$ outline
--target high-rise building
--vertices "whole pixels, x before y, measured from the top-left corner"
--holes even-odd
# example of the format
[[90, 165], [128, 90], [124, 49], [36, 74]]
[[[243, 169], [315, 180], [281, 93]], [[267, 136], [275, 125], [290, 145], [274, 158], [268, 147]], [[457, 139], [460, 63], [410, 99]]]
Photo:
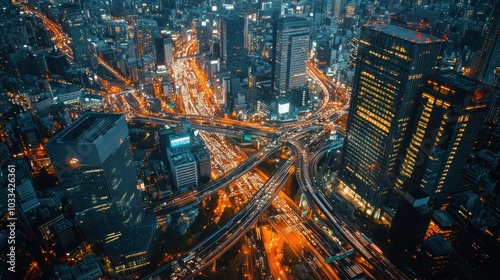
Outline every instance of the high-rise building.
[[246, 76], [247, 69], [246, 68], [246, 51], [244, 47], [244, 19], [235, 15], [227, 15], [220, 18], [220, 56], [223, 69], [236, 75], [241, 78]]
[[453, 251], [452, 245], [439, 234], [436, 234], [423, 241], [418, 253], [418, 267], [422, 269], [419, 273], [419, 275], [424, 275], [432, 279], [436, 279], [440, 278], [445, 275], [440, 274], [447, 268], [449, 262], [450, 256]]
[[473, 78], [477, 78], [485, 83], [490, 84], [496, 81], [495, 72], [495, 68], [500, 66], [500, 1], [491, 1], [491, 8], [489, 16], [486, 22], [486, 30], [484, 34], [484, 41], [481, 48], [478, 53], [477, 58], [475, 59], [469, 76]]
[[89, 50], [88, 45], [88, 29], [85, 22], [84, 13], [83, 9], [79, 5], [73, 4], [63, 5], [63, 21], [65, 24], [64, 26], [68, 34], [72, 41], [72, 49], [73, 55], [75, 62], [81, 66], [86, 67], [90, 66], [91, 63]]
[[430, 76], [422, 91], [420, 101], [417, 108], [417, 112], [411, 137], [400, 172], [403, 178], [398, 178], [397, 185], [401, 184], [403, 189], [420, 188], [430, 195], [433, 206], [438, 207], [448, 195], [458, 191], [460, 177], [464, 166], [468, 159], [478, 132], [487, 112], [489, 90], [478, 81], [464, 76]]
[[45, 76], [47, 68], [46, 62], [44, 58], [44, 56], [32, 54], [30, 54], [22, 60], [16, 62], [17, 69], [20, 76], [29, 75], [27, 74], [32, 75], [36, 77], [41, 77]]
[[396, 214], [392, 220], [390, 232], [390, 238], [391, 242], [398, 251], [413, 254], [418, 246], [423, 240], [433, 213], [430, 207], [428, 206], [429, 196], [419, 189], [416, 189], [410, 192], [406, 192], [404, 196], [400, 200]]
[[9, 111], [12, 107], [12, 105], [9, 99], [9, 97], [5, 89], [4, 88], [0, 88], [0, 116], [1, 116]]
[[47, 69], [51, 74], [55, 74], [63, 76], [64, 74], [65, 69], [68, 65], [67, 61], [66, 56], [63, 52], [55, 50], [45, 54], [45, 58], [47, 67]]
[[174, 128], [159, 130], [160, 154], [161, 158], [165, 164], [169, 167], [170, 175], [172, 183], [172, 188], [177, 192], [183, 192], [196, 187], [201, 183], [205, 183], [209, 181], [211, 172], [210, 154], [201, 138], [193, 129], [189, 121], [185, 118], [181, 118], [180, 124]]
[[159, 71], [163, 69], [166, 70], [170, 68], [172, 66], [173, 62], [172, 57], [173, 59], [172, 50], [172, 44], [173, 44], [171, 35], [167, 35], [157, 38], [155, 38], [155, 53], [156, 63]]
[[66, 189], [69, 200], [76, 215], [76, 221], [83, 231], [88, 242], [110, 242], [119, 238], [122, 234], [127, 233], [135, 226], [141, 222], [143, 215], [140, 194], [136, 187], [138, 182], [132, 157], [128, 135], [127, 124], [124, 115], [101, 113], [89, 113], [82, 116], [48, 142], [46, 148], [62, 187]]
[[72, 43], [72, 49], [75, 62], [84, 67], [89, 66], [91, 62], [90, 60], [90, 56], [88, 48], [87, 40], [88, 36], [87, 32], [88, 32], [83, 19], [75, 19], [70, 22], [70, 26], [72, 37], [71, 35]]
[[198, 187], [198, 170], [196, 160], [191, 152], [177, 153], [172, 149], [167, 150], [172, 153], [169, 157], [169, 163], [171, 175], [172, 180], [174, 189], [179, 192], [184, 192], [190, 189]]
[[244, 45], [247, 52], [247, 53], [251, 50], [252, 46], [251, 39], [252, 41], [252, 34], [250, 29], [251, 27], [250, 21], [251, 17], [251, 14], [249, 14], [245, 13], [244, 18]]
[[207, 19], [198, 23], [196, 29], [196, 37], [198, 41], [198, 50], [197, 48], [198, 53], [205, 53], [210, 51], [210, 41], [212, 37], [212, 32], [210, 25], [211, 21]]
[[37, 197], [34, 189], [34, 185], [31, 178], [21, 178], [16, 184], [16, 189], [22, 212], [27, 213], [41, 205]]
[[437, 234], [439, 234], [447, 241], [452, 245], [456, 243], [459, 233], [461, 229], [460, 227], [449, 213], [443, 210], [434, 211], [432, 218], [425, 234], [426, 239]]
[[343, 9], [345, 5], [345, 1], [341, 0], [331, 0], [333, 1], [332, 14], [334, 17], [339, 18], [342, 14]]
[[274, 93], [280, 95], [284, 95], [288, 89], [297, 88], [305, 84], [306, 74], [306, 60], [308, 59], [310, 30], [310, 21], [304, 18], [294, 17], [284, 17], [274, 22], [274, 37], [272, 73], [271, 79]]
[[368, 213], [374, 214], [375, 219], [379, 217], [381, 207], [387, 202], [389, 190], [393, 185], [393, 178], [396, 171], [397, 157], [404, 146], [408, 134], [414, 102], [427, 74], [431, 73], [436, 64], [441, 45], [441, 39], [392, 25], [370, 25], [362, 28], [358, 53], [358, 63], [356, 69], [346, 132], [347, 134], [342, 163], [340, 178], [343, 184], [357, 194], [365, 206]]
[[[500, 124], [500, 98], [499, 94], [495, 94], [497, 95], [492, 96], [489, 108], [488, 114], [485, 121], [486, 123], [493, 124], [497, 125]], [[1, 100], [0, 103], [1, 105]], [[0, 112], [1, 114], [1, 109]]]
[[154, 55], [154, 39], [159, 36], [159, 31], [157, 23], [155, 20], [147, 19], [139, 19], [136, 24], [134, 28], [134, 38], [136, 53], [136, 57], [140, 58], [145, 55]]
[[190, 134], [183, 131], [178, 131], [178, 133], [169, 135], [169, 145], [167, 149], [167, 158], [172, 180], [172, 184], [174, 189], [179, 192], [183, 192], [189, 189], [197, 187], [199, 182], [197, 165], [195, 157], [190, 151], [191, 139]]
[[116, 43], [122, 42], [126, 42], [128, 38], [127, 23], [125, 20], [113, 20], [105, 23], [106, 29], [106, 34], [112, 38], [113, 38]]

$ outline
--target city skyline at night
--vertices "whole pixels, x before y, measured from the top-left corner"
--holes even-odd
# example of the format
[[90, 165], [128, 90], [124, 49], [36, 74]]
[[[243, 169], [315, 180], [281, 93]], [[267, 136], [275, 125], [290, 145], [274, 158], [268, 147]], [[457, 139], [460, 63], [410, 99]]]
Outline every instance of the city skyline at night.
[[460, 1], [326, 0], [273, 1], [161, 0], [84, 0], [14, 1], [0, 0], [0, 151], [0, 279], [230, 279], [496, 279], [500, 247], [500, 84], [500, 4], [495, 0]]

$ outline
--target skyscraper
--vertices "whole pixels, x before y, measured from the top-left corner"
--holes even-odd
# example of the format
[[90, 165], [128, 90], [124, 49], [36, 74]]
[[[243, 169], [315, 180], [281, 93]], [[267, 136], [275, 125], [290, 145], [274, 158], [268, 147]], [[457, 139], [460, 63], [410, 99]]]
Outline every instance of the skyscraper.
[[73, 55], [75, 62], [81, 66], [86, 67], [90, 66], [91, 61], [88, 46], [88, 30], [86, 26], [83, 9], [79, 5], [75, 4], [68, 4], [63, 6], [64, 14], [64, 21], [68, 34], [72, 41], [72, 49]]
[[9, 111], [12, 107], [12, 105], [7, 94], [7, 93], [4, 88], [0, 88], [0, 116]]
[[422, 90], [421, 98], [417, 108], [416, 120], [400, 173], [403, 177], [399, 179], [398, 184], [402, 183], [403, 189], [409, 190], [419, 187], [431, 197], [431, 204], [438, 208], [445, 197], [457, 191], [462, 170], [468, 159], [478, 132], [487, 112], [489, 90], [479, 81], [462, 76], [449, 77], [431, 76]]
[[441, 44], [441, 40], [435, 37], [391, 25], [373, 25], [363, 27], [361, 33], [358, 54], [358, 64], [356, 68], [346, 133], [347, 134], [340, 177], [342, 183], [356, 193], [364, 204], [367, 211], [378, 217], [380, 208], [387, 202], [389, 189], [393, 184], [391, 177], [395, 174], [397, 163], [397, 157], [405, 142], [413, 110], [413, 104], [418, 92], [424, 81], [425, 76], [431, 72], [436, 64]]
[[429, 196], [419, 189], [416, 189], [405, 193], [404, 197], [401, 197], [397, 210], [397, 212], [392, 221], [390, 232], [391, 241], [399, 252], [406, 251], [412, 255], [415, 251], [416, 247], [421, 243], [424, 238], [433, 213], [430, 207], [428, 206]]
[[173, 61], [172, 60], [173, 56], [172, 55], [172, 44], [173, 44], [171, 35], [166, 35], [155, 39], [155, 47], [156, 63], [159, 71], [161, 69], [159, 68], [169, 69], [172, 65]]
[[310, 21], [304, 18], [294, 17], [284, 17], [274, 22], [274, 37], [272, 73], [271, 79], [274, 93], [282, 95], [289, 89], [297, 88], [304, 85], [306, 77], [306, 61], [308, 57], [309, 47], [310, 25]]
[[246, 51], [244, 47], [244, 19], [235, 15], [227, 15], [220, 18], [220, 55], [223, 69], [232, 73], [240, 77], [240, 78], [245, 76], [247, 71], [246, 66]]
[[88, 48], [87, 41], [88, 36], [87, 31], [84, 20], [80, 18], [71, 21], [70, 26], [72, 43], [72, 47], [73, 55], [75, 62], [82, 66], [86, 67], [90, 65], [90, 56]]
[[484, 41], [481, 48], [478, 53], [471, 70], [470, 77], [478, 79], [488, 84], [492, 83], [496, 80], [495, 75], [495, 68], [500, 66], [500, 1], [492, 1], [490, 13], [486, 25], [486, 30], [484, 34]]
[[340, 18], [341, 14], [342, 16], [342, 11], [344, 7], [345, 4], [343, 0], [332, 0], [333, 4], [332, 10], [332, 15], [337, 18]]
[[61, 184], [67, 191], [78, 223], [89, 242], [111, 242], [129, 231], [142, 220], [142, 204], [139, 192], [136, 188], [137, 182], [136, 174], [131, 152], [126, 121], [123, 115], [100, 113], [89, 113], [80, 117], [80, 118], [49, 141], [46, 148]]
[[145, 55], [154, 55], [154, 39], [159, 36], [159, 31], [157, 23], [155, 20], [147, 19], [139, 19], [134, 27], [134, 38], [136, 53], [136, 57], [140, 58]]
[[198, 41], [198, 50], [197, 48], [198, 53], [202, 53], [209, 52], [210, 50], [210, 41], [212, 37], [211, 27], [210, 25], [211, 21], [207, 19], [200, 22], [198, 22], [196, 29], [196, 37]]

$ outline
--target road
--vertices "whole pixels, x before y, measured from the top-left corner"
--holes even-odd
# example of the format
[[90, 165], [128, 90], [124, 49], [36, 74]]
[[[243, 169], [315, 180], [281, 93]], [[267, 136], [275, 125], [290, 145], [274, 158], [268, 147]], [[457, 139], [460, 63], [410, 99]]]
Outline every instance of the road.
[[[74, 61], [72, 49], [68, 44], [71, 40], [62, 30], [60, 26], [49, 19], [45, 15], [34, 9], [26, 5], [21, 5], [24, 11], [29, 14], [37, 17], [41, 19], [45, 26], [53, 35], [52, 39], [56, 44], [57, 48], [63, 52], [67, 57], [70, 61]], [[100, 65], [104, 67], [110, 72], [118, 79], [128, 85], [132, 84], [130, 80], [126, 78], [117, 71], [101, 58], [97, 56], [98, 61]]]
[[355, 230], [350, 220], [345, 218], [344, 215], [336, 210], [325, 194], [319, 191], [319, 186], [315, 185], [311, 179], [309, 159], [307, 152], [301, 144], [294, 140], [290, 140], [286, 142], [294, 149], [297, 156], [297, 164], [296, 175], [298, 179], [300, 187], [307, 199], [309, 204], [314, 210], [317, 215], [326, 221], [330, 225], [336, 228], [339, 233], [349, 242], [352, 247], [386, 279], [411, 279], [398, 269], [375, 247], [364, 239], [359, 231]]
[[[254, 225], [266, 209], [272, 202], [279, 192], [285, 182], [293, 172], [295, 158], [291, 156], [278, 170], [232, 218], [212, 235], [201, 242], [180, 258], [166, 264], [143, 279], [150, 279], [160, 275], [167, 277], [164, 273], [169, 273], [170, 279], [177, 279], [181, 277], [184, 279], [191, 279], [199, 272], [207, 267], [229, 249]], [[171, 272], [171, 267], [176, 264], [181, 264], [181, 270]]]

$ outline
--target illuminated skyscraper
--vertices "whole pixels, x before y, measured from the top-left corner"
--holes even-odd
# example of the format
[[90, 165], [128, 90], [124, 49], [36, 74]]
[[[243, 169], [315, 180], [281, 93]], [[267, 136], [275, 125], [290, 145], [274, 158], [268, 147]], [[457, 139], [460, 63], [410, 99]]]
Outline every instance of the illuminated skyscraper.
[[210, 50], [210, 41], [212, 38], [212, 31], [210, 25], [211, 21], [207, 19], [198, 23], [196, 29], [196, 37], [198, 41], [198, 50], [197, 48], [198, 53], [202, 53], [209, 52]]
[[486, 31], [484, 34], [484, 41], [481, 48], [478, 53], [471, 70], [470, 77], [478, 79], [488, 84], [492, 83], [496, 80], [495, 73], [495, 68], [500, 66], [500, 1], [491, 1], [491, 8], [489, 16], [486, 23]]
[[73, 55], [75, 62], [81, 66], [86, 67], [90, 66], [90, 55], [88, 47], [88, 30], [85, 22], [84, 11], [79, 5], [75, 4], [69, 4], [61, 6], [64, 12], [64, 17], [63, 21], [65, 24], [65, 29], [67, 30], [68, 34], [72, 41], [72, 49]]
[[401, 171], [402, 177], [398, 183], [402, 185], [405, 190], [420, 188], [430, 196], [432, 206], [439, 208], [444, 199], [449, 195], [459, 190], [459, 182], [462, 170], [468, 159], [478, 132], [487, 112], [489, 90], [479, 81], [462, 76], [450, 77], [431, 76], [427, 81], [422, 92], [420, 102], [417, 108], [416, 120]]
[[247, 69], [246, 68], [246, 51], [244, 47], [244, 21], [241, 17], [233, 15], [222, 16], [220, 20], [220, 54], [222, 66], [223, 69], [236, 75], [240, 78], [246, 76]]
[[70, 26], [72, 43], [72, 49], [75, 62], [82, 66], [86, 67], [90, 65], [90, 56], [87, 41], [88, 37], [87, 30], [85, 23], [83, 19], [75, 19], [70, 22]]
[[170, 69], [172, 66], [173, 62], [172, 57], [173, 59], [172, 50], [172, 44], [173, 44], [171, 35], [166, 35], [155, 39], [155, 48], [156, 62], [158, 69], [158, 70], [163, 69]]
[[136, 53], [136, 57], [140, 58], [145, 55], [154, 55], [154, 39], [159, 36], [159, 31], [157, 23], [155, 20], [147, 19], [139, 19], [134, 27], [134, 38]]
[[436, 63], [441, 44], [441, 40], [435, 37], [391, 25], [375, 25], [362, 27], [358, 55], [358, 63], [356, 69], [348, 121], [346, 142], [343, 157], [340, 178], [344, 185], [353, 190], [365, 205], [368, 212], [372, 212], [378, 218], [380, 208], [387, 202], [389, 189], [393, 184], [392, 178], [397, 165], [397, 157], [402, 148], [407, 137], [413, 109], [414, 102], [427, 74], [431, 73]]
[[289, 89], [297, 88], [305, 84], [306, 74], [306, 61], [308, 58], [310, 30], [310, 21], [304, 18], [292, 17], [284, 17], [274, 22], [274, 39], [272, 73], [271, 79], [274, 93], [282, 95]]
[[123, 115], [100, 113], [91, 113], [84, 115], [49, 141], [46, 148], [61, 184], [67, 191], [79, 225], [82, 229], [88, 242], [110, 242], [117, 239], [131, 230], [142, 220], [142, 202], [137, 187], [137, 179], [129, 142], [127, 124]]

